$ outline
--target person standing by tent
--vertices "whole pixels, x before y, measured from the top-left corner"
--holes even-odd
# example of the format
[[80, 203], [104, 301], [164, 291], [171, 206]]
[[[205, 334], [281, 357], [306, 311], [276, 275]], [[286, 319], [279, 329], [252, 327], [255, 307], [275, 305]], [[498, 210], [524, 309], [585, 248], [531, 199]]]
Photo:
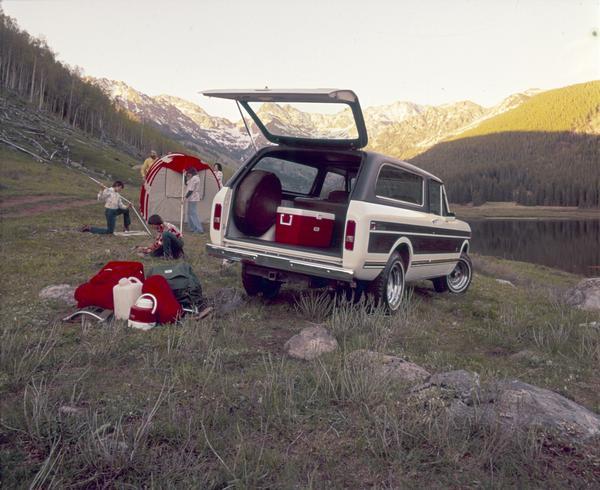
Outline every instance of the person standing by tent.
[[191, 167], [185, 170], [187, 180], [187, 184], [185, 198], [187, 201], [187, 209], [188, 225], [192, 233], [205, 233], [200, 219], [198, 215], [198, 203], [201, 199], [200, 194], [201, 181], [195, 168]]
[[140, 253], [146, 255], [150, 255], [154, 257], [163, 257], [169, 259], [176, 259], [183, 255], [183, 235], [179, 229], [174, 225], [164, 221], [160, 216], [155, 214], [148, 218], [148, 222], [156, 231], [157, 235], [153, 244], [147, 247], [142, 246], [136, 248]]
[[219, 188], [223, 187], [223, 178], [222, 165], [219, 163], [215, 163], [214, 166], [214, 172], [216, 177], [219, 184]]
[[123, 213], [124, 221], [124, 230], [129, 232], [129, 227], [131, 222], [129, 209], [131, 205], [125, 204], [120, 194], [124, 187], [123, 181], [116, 180], [111, 187], [105, 187], [98, 193], [97, 200], [105, 200], [105, 215], [107, 224], [107, 228], [92, 227], [88, 225], [83, 226], [80, 231], [85, 232], [89, 232], [97, 234], [113, 234], [116, 224], [117, 216]]
[[145, 159], [140, 170], [142, 178], [145, 180], [145, 178], [149, 170], [156, 160], [157, 159], [157, 155], [156, 151], [152, 150], [149, 157]]

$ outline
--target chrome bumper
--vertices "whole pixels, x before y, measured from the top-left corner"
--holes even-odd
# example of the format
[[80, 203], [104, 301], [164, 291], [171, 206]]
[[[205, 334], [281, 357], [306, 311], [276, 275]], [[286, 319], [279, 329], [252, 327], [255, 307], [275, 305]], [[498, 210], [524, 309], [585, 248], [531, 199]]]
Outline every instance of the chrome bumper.
[[256, 252], [230, 247], [224, 247], [211, 244], [206, 244], [207, 253], [212, 256], [223, 258], [228, 260], [249, 262], [258, 266], [313, 276], [348, 282], [352, 282], [354, 274], [352, 270], [340, 267], [304, 261], [294, 258], [273, 255], [268, 253], [260, 252]]

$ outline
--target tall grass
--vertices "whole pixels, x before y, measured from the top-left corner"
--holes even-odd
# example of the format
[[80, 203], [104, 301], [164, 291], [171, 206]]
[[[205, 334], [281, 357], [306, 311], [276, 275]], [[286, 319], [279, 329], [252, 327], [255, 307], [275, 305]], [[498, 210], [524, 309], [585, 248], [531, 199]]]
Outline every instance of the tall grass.
[[34, 329], [25, 325], [3, 323], [0, 338], [0, 370], [4, 373], [5, 379], [0, 379], [0, 384], [6, 384], [10, 389], [29, 381], [34, 374], [39, 371], [50, 356], [58, 341], [57, 326], [55, 322], [43, 329]]

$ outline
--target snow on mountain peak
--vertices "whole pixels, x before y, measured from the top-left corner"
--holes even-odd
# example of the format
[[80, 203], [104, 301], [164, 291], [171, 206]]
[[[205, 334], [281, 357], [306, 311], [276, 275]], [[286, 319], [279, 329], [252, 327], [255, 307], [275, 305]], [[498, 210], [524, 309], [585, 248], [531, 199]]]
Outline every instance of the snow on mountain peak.
[[[231, 160], [239, 165], [252, 151], [250, 139], [241, 120], [233, 122], [225, 118], [212, 116], [197, 104], [179, 97], [164, 94], [152, 97], [137, 91], [123, 82], [102, 78], [89, 80], [99, 87], [116, 103], [141, 120], [156, 125], [160, 130], [173, 137], [205, 151], [223, 161], [226, 155], [232, 155]], [[437, 106], [421, 105], [406, 101], [397, 101], [390, 104], [367, 107], [363, 111], [370, 142], [369, 147], [375, 150], [389, 152], [389, 145], [396, 141], [410, 141], [411, 152], [420, 152], [449, 137], [476, 126], [484, 120], [514, 108], [539, 91], [533, 89], [507, 97], [495, 106], [487, 109], [469, 100], [458, 101]], [[256, 112], [269, 128], [298, 135], [338, 134], [346, 135], [354, 125], [352, 113], [349, 108], [334, 114], [304, 112], [289, 104], [263, 103]], [[261, 140], [258, 129], [250, 120], [250, 129], [255, 139]], [[394, 150], [394, 154], [401, 155], [401, 150]]]

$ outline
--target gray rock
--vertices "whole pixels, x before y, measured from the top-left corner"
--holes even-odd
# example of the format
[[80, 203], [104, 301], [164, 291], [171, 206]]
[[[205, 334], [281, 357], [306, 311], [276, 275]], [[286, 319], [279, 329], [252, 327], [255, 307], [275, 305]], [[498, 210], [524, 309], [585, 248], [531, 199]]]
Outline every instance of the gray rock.
[[476, 373], [464, 370], [456, 370], [447, 372], [439, 373], [433, 375], [422, 385], [416, 387], [413, 391], [419, 391], [433, 387], [446, 388], [454, 391], [457, 397], [462, 399], [471, 398], [474, 391], [479, 389], [480, 384], [479, 375]]
[[40, 291], [39, 296], [42, 299], [49, 299], [62, 301], [73, 306], [77, 304], [74, 298], [74, 294], [76, 287], [66, 284], [61, 284], [59, 285], [51, 285], [44, 288]]
[[348, 355], [348, 359], [351, 363], [372, 368], [377, 376], [388, 379], [392, 381], [398, 381], [404, 383], [418, 383], [423, 381], [429, 377], [430, 373], [419, 365], [398, 357], [361, 349], [353, 352]]
[[566, 291], [565, 296], [566, 301], [569, 305], [577, 307], [584, 310], [600, 310], [600, 277], [584, 279], [574, 287]]
[[489, 393], [491, 401], [484, 406], [484, 418], [490, 424], [499, 424], [507, 429], [526, 429], [532, 427], [539, 427], [555, 431], [565, 436], [584, 439], [600, 435], [600, 416], [557, 393], [516, 380], [498, 382], [491, 386]]
[[80, 416], [85, 414], [85, 410], [82, 408], [73, 406], [65, 405], [60, 407], [59, 408], [59, 413], [64, 415], [71, 416]]
[[286, 342], [284, 346], [285, 351], [293, 358], [305, 360], [311, 360], [323, 354], [334, 351], [338, 346], [336, 339], [331, 335], [327, 329], [320, 325], [304, 328], [299, 334], [295, 335]]
[[510, 281], [502, 279], [496, 279], [496, 283], [497, 282], [500, 284], [506, 285], [511, 287], [515, 288], [515, 285]]
[[[498, 381], [486, 386], [480, 386], [478, 375], [464, 371], [454, 371], [434, 375], [424, 384], [417, 387], [413, 390], [420, 400], [442, 399], [448, 414], [455, 421], [472, 420], [492, 429], [497, 428], [504, 431], [525, 430], [532, 428], [540, 428], [558, 433], [570, 439], [585, 439], [600, 435], [600, 416], [557, 393], [516, 380]], [[440, 398], [440, 392], [446, 395]]]
[[230, 314], [242, 307], [246, 302], [244, 295], [238, 290], [234, 288], [223, 288], [216, 291], [216, 292], [209, 302], [214, 309], [216, 316], [222, 316]]
[[600, 322], [596, 321], [591, 321], [593, 322], [583, 323], [579, 324], [579, 327], [586, 328], [591, 328], [600, 329]]

